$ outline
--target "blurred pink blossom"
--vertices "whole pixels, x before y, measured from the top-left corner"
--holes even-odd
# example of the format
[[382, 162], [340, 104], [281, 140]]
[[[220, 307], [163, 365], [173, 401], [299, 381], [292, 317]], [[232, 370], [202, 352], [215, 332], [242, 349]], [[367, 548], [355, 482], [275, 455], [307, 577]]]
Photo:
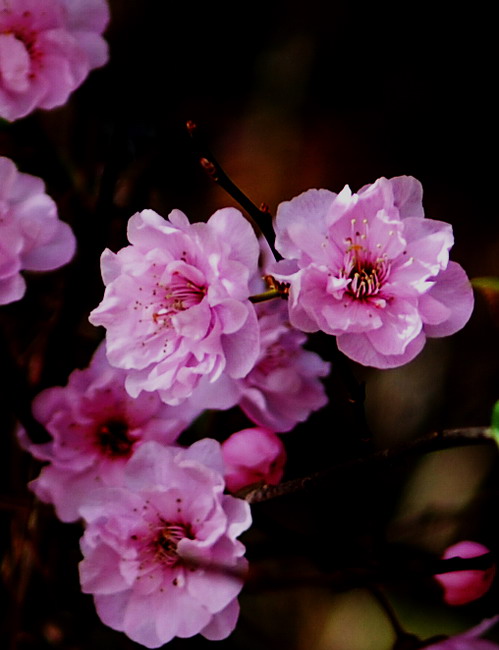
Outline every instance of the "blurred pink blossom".
[[130, 395], [136, 396], [142, 391], [157, 391], [165, 402], [176, 405], [190, 396], [202, 377], [213, 383], [223, 372], [230, 378], [242, 378], [253, 368], [259, 353], [259, 333], [255, 308], [249, 300], [249, 280], [257, 271], [259, 245], [251, 226], [235, 208], [218, 210], [206, 223], [190, 224], [186, 216], [175, 209], [166, 221], [150, 209], [132, 216], [128, 226], [128, 237], [131, 244], [115, 254], [108, 250], [104, 251], [101, 262], [103, 279], [106, 286], [103, 302], [89, 315], [93, 325], [104, 325], [107, 329], [107, 355], [111, 364], [127, 370], [126, 388]]
[[287, 307], [283, 302], [257, 304], [256, 308], [260, 333], [260, 351], [254, 367], [246, 376], [239, 379], [232, 379], [223, 374], [216, 382], [210, 384], [205, 380], [201, 381], [191, 398], [194, 403], [204, 408], [214, 408], [227, 409], [239, 404], [249, 419], [260, 426], [275, 432], [286, 432], [295, 427], [297, 423], [306, 421], [312, 411], [318, 410], [327, 404], [328, 399], [320, 378], [327, 375], [331, 365], [320, 358], [318, 354], [302, 348], [307, 339], [305, 334], [295, 329], [290, 325]]
[[242, 488], [261, 482], [274, 485], [279, 483], [283, 476], [286, 459], [286, 451], [281, 439], [274, 433], [266, 429], [260, 428], [248, 428], [235, 433], [222, 443], [222, 453], [225, 466], [225, 478], [228, 489], [232, 492], [236, 492]]
[[236, 538], [250, 526], [251, 518], [248, 503], [224, 494], [223, 466], [219, 443], [205, 438], [185, 450], [164, 447], [153, 442], [145, 443], [127, 464], [124, 488], [104, 488], [94, 491], [86, 505], [80, 509], [88, 525], [81, 543], [84, 558], [79, 567], [83, 592], [93, 594], [98, 614], [105, 624], [128, 635], [131, 639], [149, 648], [159, 647], [174, 637], [189, 637], [199, 633], [211, 640], [223, 639], [229, 635], [235, 626], [239, 610], [237, 600], [246, 566], [244, 547]]
[[18, 171], [14, 163], [8, 158], [0, 157], [0, 306], [21, 299], [25, 292], [25, 282], [19, 271], [23, 270], [38, 271], [52, 270], [69, 262], [74, 255], [76, 242], [72, 231], [67, 224], [59, 220], [56, 203], [45, 193], [45, 185], [41, 179]]
[[137, 448], [147, 440], [154, 440], [166, 445], [173, 444], [180, 433], [197, 413], [163, 404], [156, 393], [144, 393], [135, 399], [130, 397], [124, 387], [125, 371], [111, 367], [106, 358], [104, 348], [101, 344], [86, 370], [76, 370], [70, 375], [67, 386], [46, 389], [38, 395], [33, 404], [33, 412], [36, 419], [44, 425], [54, 440], [44, 444], [32, 444], [24, 431], [20, 433], [21, 442], [35, 457], [48, 463], [41, 471], [40, 476], [30, 483], [30, 487], [41, 500], [53, 504], [60, 519], [67, 522], [76, 520], [80, 517], [78, 509], [92, 489], [103, 486], [119, 486], [122, 482], [126, 463]]
[[285, 432], [291, 430], [297, 423], [306, 421], [312, 411], [318, 410], [327, 404], [328, 400], [322, 383], [319, 378], [327, 376], [331, 365], [320, 358], [318, 354], [302, 348], [307, 339], [303, 333], [291, 327], [285, 303], [280, 302], [275, 305], [259, 305], [259, 318], [261, 349], [256, 365], [247, 376], [238, 380], [241, 396], [238, 404], [252, 421], [275, 432]]
[[[495, 564], [485, 570], [470, 570], [454, 571], [435, 575], [435, 577], [444, 590], [444, 599], [447, 604], [452, 605], [460, 605], [468, 603], [481, 597], [488, 591], [494, 579], [496, 569]], [[489, 549], [482, 544], [472, 541], [462, 541], [447, 548], [443, 555], [443, 559], [448, 559], [456, 557], [467, 558], [477, 557], [490, 553]]]
[[105, 0], [0, 0], [0, 116], [10, 121], [23, 117], [37, 108], [50, 109], [65, 103], [70, 95], [83, 81], [91, 69], [104, 65], [108, 59], [107, 45], [101, 35], [109, 19], [109, 11]]
[[447, 336], [462, 328], [469, 318], [473, 307], [472, 289], [465, 272], [458, 264], [449, 261], [449, 251], [453, 244], [452, 228], [449, 224], [424, 218], [421, 184], [411, 176], [388, 179], [382, 178], [353, 194], [347, 185], [339, 194], [324, 190], [310, 190], [279, 206], [276, 219], [276, 247], [286, 259], [275, 266], [276, 278], [290, 283], [289, 307], [291, 324], [306, 332], [321, 331], [337, 336], [338, 347], [344, 354], [363, 365], [385, 368], [400, 366], [412, 360], [422, 349], [427, 337]]

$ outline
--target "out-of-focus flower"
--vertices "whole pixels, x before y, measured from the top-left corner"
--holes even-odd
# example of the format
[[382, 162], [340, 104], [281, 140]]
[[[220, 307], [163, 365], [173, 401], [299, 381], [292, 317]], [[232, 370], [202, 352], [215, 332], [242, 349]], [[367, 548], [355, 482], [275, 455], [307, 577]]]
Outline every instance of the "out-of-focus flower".
[[56, 204], [45, 192], [45, 185], [41, 179], [18, 171], [14, 163], [8, 158], [0, 157], [0, 304], [6, 304], [21, 299], [25, 292], [25, 283], [20, 270], [41, 271], [53, 270], [69, 262], [74, 254], [76, 242], [73, 233], [67, 224], [59, 220]]
[[223, 373], [232, 378], [244, 377], [254, 365], [259, 353], [259, 333], [255, 308], [249, 300], [249, 280], [256, 273], [259, 253], [258, 241], [250, 225], [236, 209], [228, 208], [217, 211], [206, 223], [190, 224], [186, 216], [176, 209], [166, 221], [150, 209], [132, 216], [128, 226], [128, 237], [131, 245], [114, 254], [107, 249], [102, 256], [102, 274], [106, 288], [103, 301], [91, 314], [90, 322], [107, 327], [107, 353], [110, 363], [127, 371], [126, 388], [133, 397], [143, 391], [158, 391], [165, 403], [176, 404], [189, 397], [202, 377], [212, 383]]
[[266, 429], [260, 428], [248, 428], [235, 433], [222, 443], [222, 453], [225, 466], [225, 478], [227, 487], [230, 491], [235, 492], [250, 485], [261, 482], [274, 485], [279, 483], [283, 476], [286, 459], [286, 451], [281, 439], [274, 433]]
[[337, 337], [339, 350], [359, 363], [380, 368], [397, 367], [411, 360], [421, 351], [427, 337], [439, 337], [451, 334], [462, 328], [469, 318], [473, 307], [472, 289], [465, 272], [458, 264], [449, 261], [449, 251], [454, 242], [450, 224], [424, 218], [421, 184], [411, 176], [388, 179], [382, 178], [353, 194], [347, 186], [338, 194], [323, 190], [310, 190], [279, 206], [276, 221], [276, 247], [286, 259], [275, 266], [276, 278], [290, 283], [289, 305], [291, 324], [306, 332], [321, 330]]
[[[493, 581], [496, 570], [495, 563], [486, 570], [480, 570], [476, 569], [470, 570], [454, 571], [435, 575], [435, 577], [444, 590], [444, 599], [447, 604], [452, 605], [460, 605], [468, 603], [481, 597], [488, 591]], [[448, 559], [456, 557], [467, 558], [477, 557], [490, 553], [489, 549], [482, 544], [472, 541], [462, 541], [447, 548], [443, 555], [443, 559]]]
[[176, 636], [189, 637], [199, 633], [211, 640], [226, 638], [234, 628], [238, 615], [237, 596], [242, 586], [242, 576], [246, 568], [243, 544], [236, 539], [252, 523], [247, 502], [224, 494], [223, 466], [219, 443], [205, 438], [186, 450], [163, 447], [153, 442], [145, 443], [129, 462], [126, 469], [125, 486], [120, 489], [103, 488], [92, 493], [91, 501], [81, 508], [87, 527], [81, 546], [84, 558], [79, 567], [83, 592], [93, 593], [98, 614], [104, 623], [127, 634], [133, 640], [147, 647], [159, 647]]
[[91, 70], [106, 63], [108, 56], [106, 43], [101, 35], [110, 19], [106, 0], [0, 0], [0, 116], [10, 121], [23, 117], [37, 108], [50, 109], [65, 103], [70, 95], [83, 81]]
[[486, 619], [477, 626], [462, 634], [433, 643], [424, 647], [428, 650], [432, 649], [447, 650], [497, 650], [499, 645], [490, 641], [478, 638], [492, 628], [499, 620], [499, 616], [495, 616], [489, 619]]
[[261, 347], [259, 356], [255, 366], [246, 377], [238, 380], [241, 395], [238, 404], [253, 422], [277, 432], [285, 432], [291, 430], [299, 422], [304, 422], [312, 411], [318, 410], [327, 404], [328, 400], [320, 377], [325, 377], [329, 373], [330, 364], [322, 360], [317, 353], [302, 348], [307, 338], [302, 332], [292, 328], [289, 322], [286, 305], [280, 302], [276, 305], [260, 306], [259, 319]]
[[197, 413], [163, 404], [156, 393], [144, 393], [135, 399], [130, 397], [124, 388], [125, 372], [111, 367], [106, 359], [104, 346], [100, 345], [89, 366], [84, 370], [76, 370], [70, 375], [67, 386], [50, 388], [40, 393], [32, 404], [35, 418], [44, 425], [54, 440], [44, 444], [31, 444], [24, 431], [19, 432], [22, 445], [37, 458], [50, 464], [42, 468], [40, 476], [29, 484], [40, 500], [54, 504], [59, 519], [68, 522], [79, 518], [79, 508], [92, 489], [103, 486], [117, 486], [122, 484], [125, 465], [135, 450], [146, 441], [154, 440], [166, 445], [173, 444], [179, 434]]
[[215, 383], [201, 382], [190, 400], [204, 408], [214, 408], [227, 409], [238, 404], [248, 417], [256, 424], [275, 432], [285, 432], [291, 430], [299, 422], [305, 422], [312, 412], [318, 410], [327, 404], [328, 399], [320, 378], [328, 374], [330, 365], [313, 352], [302, 348], [307, 339], [305, 334], [290, 326], [287, 308], [283, 301], [256, 305], [260, 332], [260, 353], [253, 369], [244, 378], [232, 379], [223, 374]]

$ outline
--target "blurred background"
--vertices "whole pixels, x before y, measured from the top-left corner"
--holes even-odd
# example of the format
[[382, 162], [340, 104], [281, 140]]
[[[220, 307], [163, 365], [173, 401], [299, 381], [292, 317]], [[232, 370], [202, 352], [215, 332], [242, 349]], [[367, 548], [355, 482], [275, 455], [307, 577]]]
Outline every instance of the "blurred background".
[[[126, 222], [135, 211], [150, 207], [165, 216], [176, 207], [194, 220], [205, 220], [218, 208], [235, 204], [200, 168], [185, 128], [186, 120], [194, 120], [229, 176], [258, 205], [265, 201], [273, 215], [279, 203], [315, 186], [339, 192], [346, 183], [354, 191], [381, 176], [413, 175], [423, 183], [426, 216], [453, 224], [456, 242], [451, 256], [473, 276], [499, 275], [499, 218], [495, 199], [497, 131], [497, 57], [491, 5], [479, 2], [457, 8], [456, 4], [320, 2], [174, 3], [151, 0], [110, 0], [109, 63], [92, 74], [63, 107], [0, 126], [0, 154], [11, 157], [21, 171], [42, 177], [78, 240], [78, 254], [71, 265], [49, 274], [30, 274], [24, 300], [1, 308], [2, 376], [0, 507], [4, 614], [2, 648], [29, 650], [131, 649], [140, 647], [99, 623], [90, 597], [79, 593], [78, 572], [80, 526], [59, 524], [51, 508], [34, 502], [25, 484], [40, 468], [18, 449], [15, 439], [15, 409], [29, 409], [29, 399], [45, 387], [64, 384], [71, 370], [86, 364], [104, 333], [88, 324], [88, 314], [102, 299], [99, 256], [106, 246], [116, 251], [126, 243]], [[386, 650], [393, 644], [393, 630], [376, 601], [362, 585], [327, 578], [353, 568], [384, 566], [397, 557], [405, 567], [409, 557], [435, 556], [459, 539], [475, 539], [497, 552], [499, 544], [494, 532], [498, 501], [497, 455], [489, 445], [440, 452], [401, 462], [343, 472], [316, 490], [253, 506], [255, 525], [244, 538], [254, 570], [240, 600], [242, 612], [236, 633], [217, 646], [222, 650]], [[374, 436], [368, 448], [385, 448], [442, 428], [488, 425], [493, 403], [499, 398], [498, 307], [478, 293], [475, 312], [466, 329], [449, 339], [430, 341], [417, 360], [399, 369], [380, 372], [337, 362], [327, 383], [331, 405], [285, 436], [289, 455], [288, 478], [299, 477], [347, 460], [367, 450], [344, 380], [350, 371], [365, 386], [367, 420]], [[414, 572], [391, 577], [382, 584], [407, 630], [423, 636], [460, 631], [499, 611], [497, 585], [479, 603], [450, 610], [431, 578]], [[245, 423], [237, 413], [222, 413], [216, 418], [216, 436], [221, 439]], [[336, 355], [329, 337], [315, 336], [309, 345], [328, 360]], [[171, 649], [214, 647], [207, 640], [198, 638], [172, 641]]]

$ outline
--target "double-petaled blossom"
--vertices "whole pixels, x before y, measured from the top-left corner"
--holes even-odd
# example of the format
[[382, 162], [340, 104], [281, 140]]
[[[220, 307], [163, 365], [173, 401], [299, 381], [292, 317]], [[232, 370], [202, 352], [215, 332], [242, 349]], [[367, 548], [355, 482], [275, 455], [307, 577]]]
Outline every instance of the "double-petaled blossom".
[[286, 459], [286, 450], [281, 440], [275, 433], [263, 428], [250, 428], [236, 432], [222, 443], [222, 453], [225, 466], [225, 479], [228, 489], [233, 492], [257, 483], [278, 484], [282, 478]]
[[65, 103], [70, 95], [83, 81], [91, 70], [104, 64], [107, 60], [107, 45], [101, 35], [107, 24], [110, 15], [105, 0], [0, 0], [0, 116], [10, 121], [23, 117], [37, 108], [50, 109]]
[[215, 408], [226, 409], [238, 405], [252, 422], [275, 432], [288, 432], [300, 422], [305, 422], [312, 412], [318, 410], [327, 404], [328, 400], [324, 387], [320, 379], [328, 374], [331, 365], [324, 361], [315, 353], [304, 348], [307, 338], [305, 334], [295, 329], [290, 325], [288, 311], [284, 301], [257, 304], [258, 323], [260, 334], [260, 350], [255, 365], [245, 377], [233, 379], [223, 374], [218, 381], [212, 384], [202, 381], [192, 397], [193, 402], [205, 408]]
[[89, 367], [83, 370], [76, 370], [70, 375], [67, 386], [46, 389], [38, 395], [33, 404], [33, 412], [36, 419], [43, 424], [53, 439], [45, 444], [31, 444], [24, 432], [20, 433], [21, 442], [37, 459], [49, 462], [42, 469], [39, 477], [30, 483], [30, 487], [41, 500], [53, 504], [60, 519], [69, 522], [79, 518], [79, 508], [91, 490], [103, 486], [119, 486], [122, 482], [126, 463], [139, 446], [150, 439], [166, 445], [173, 444], [179, 434], [196, 414], [187, 408], [171, 407], [162, 403], [157, 393], [145, 393], [134, 399], [129, 396], [124, 387], [125, 372], [110, 366], [106, 359], [104, 347], [100, 345]]
[[22, 270], [39, 271], [53, 270], [69, 262], [74, 255], [75, 247], [75, 239], [72, 231], [67, 224], [59, 220], [56, 203], [45, 193], [45, 185], [41, 179], [18, 171], [14, 163], [8, 158], [0, 157], [0, 306], [21, 299], [25, 292], [26, 284], [20, 273]]
[[472, 289], [465, 273], [459, 265], [449, 261], [449, 251], [454, 242], [450, 224], [424, 218], [421, 184], [411, 176], [388, 179], [383, 178], [353, 194], [347, 185], [339, 194], [324, 190], [310, 190], [279, 206], [276, 219], [276, 247], [286, 259], [275, 266], [276, 279], [290, 283], [289, 299], [290, 321], [296, 327], [307, 332], [320, 330], [336, 336], [339, 349], [360, 364], [382, 368], [399, 366], [411, 360], [421, 351], [427, 337], [439, 337], [451, 334], [462, 328], [469, 318], [473, 307]]
[[[487, 569], [469, 569], [444, 573], [435, 575], [435, 578], [444, 590], [443, 598], [448, 605], [463, 605], [481, 597], [489, 590], [493, 582], [496, 570], [495, 564], [491, 564]], [[462, 541], [447, 548], [442, 556], [443, 560], [457, 557], [464, 558], [480, 557], [490, 553], [489, 549], [482, 544], [472, 541]]]
[[258, 241], [250, 225], [236, 209], [228, 208], [217, 211], [206, 223], [190, 224], [186, 216], [175, 209], [166, 221], [150, 209], [132, 216], [128, 226], [128, 237], [131, 244], [115, 254], [108, 250], [103, 253], [101, 263], [103, 279], [106, 286], [103, 302], [91, 313], [90, 322], [107, 328], [107, 355], [111, 364], [127, 370], [126, 388], [133, 397], [143, 391], [157, 391], [165, 402], [176, 405], [190, 396], [202, 377], [213, 383], [223, 372], [230, 378], [239, 378], [248, 374], [259, 355], [259, 333], [255, 308], [249, 300], [249, 281], [257, 272], [259, 249]]
[[81, 511], [87, 524], [81, 546], [84, 558], [80, 565], [81, 584], [84, 592], [93, 594], [98, 614], [105, 624], [128, 635], [133, 640], [147, 647], [158, 647], [175, 637], [189, 637], [199, 633], [213, 641], [229, 636], [236, 623], [239, 609], [237, 597], [241, 589], [246, 566], [243, 544], [236, 539], [251, 523], [248, 503], [224, 493], [223, 466], [219, 444], [213, 440], [205, 439], [185, 450], [165, 447], [153, 442], [145, 443], [127, 464], [123, 488], [104, 488], [94, 491]]

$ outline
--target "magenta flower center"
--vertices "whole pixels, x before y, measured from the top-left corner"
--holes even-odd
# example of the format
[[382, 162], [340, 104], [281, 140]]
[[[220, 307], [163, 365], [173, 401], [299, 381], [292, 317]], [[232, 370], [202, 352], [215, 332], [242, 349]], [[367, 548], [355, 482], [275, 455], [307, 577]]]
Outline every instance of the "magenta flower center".
[[173, 273], [170, 284], [166, 286], [158, 285], [164, 292], [162, 300], [159, 304], [157, 310], [153, 314], [154, 322], [160, 325], [170, 326], [172, 316], [179, 312], [183, 311], [200, 303], [206, 294], [206, 287], [199, 285], [188, 279], [179, 273]]
[[135, 441], [129, 436], [128, 424], [120, 420], [109, 420], [99, 426], [96, 432], [96, 440], [99, 447], [104, 454], [111, 457], [127, 457], [131, 455], [133, 445]]

